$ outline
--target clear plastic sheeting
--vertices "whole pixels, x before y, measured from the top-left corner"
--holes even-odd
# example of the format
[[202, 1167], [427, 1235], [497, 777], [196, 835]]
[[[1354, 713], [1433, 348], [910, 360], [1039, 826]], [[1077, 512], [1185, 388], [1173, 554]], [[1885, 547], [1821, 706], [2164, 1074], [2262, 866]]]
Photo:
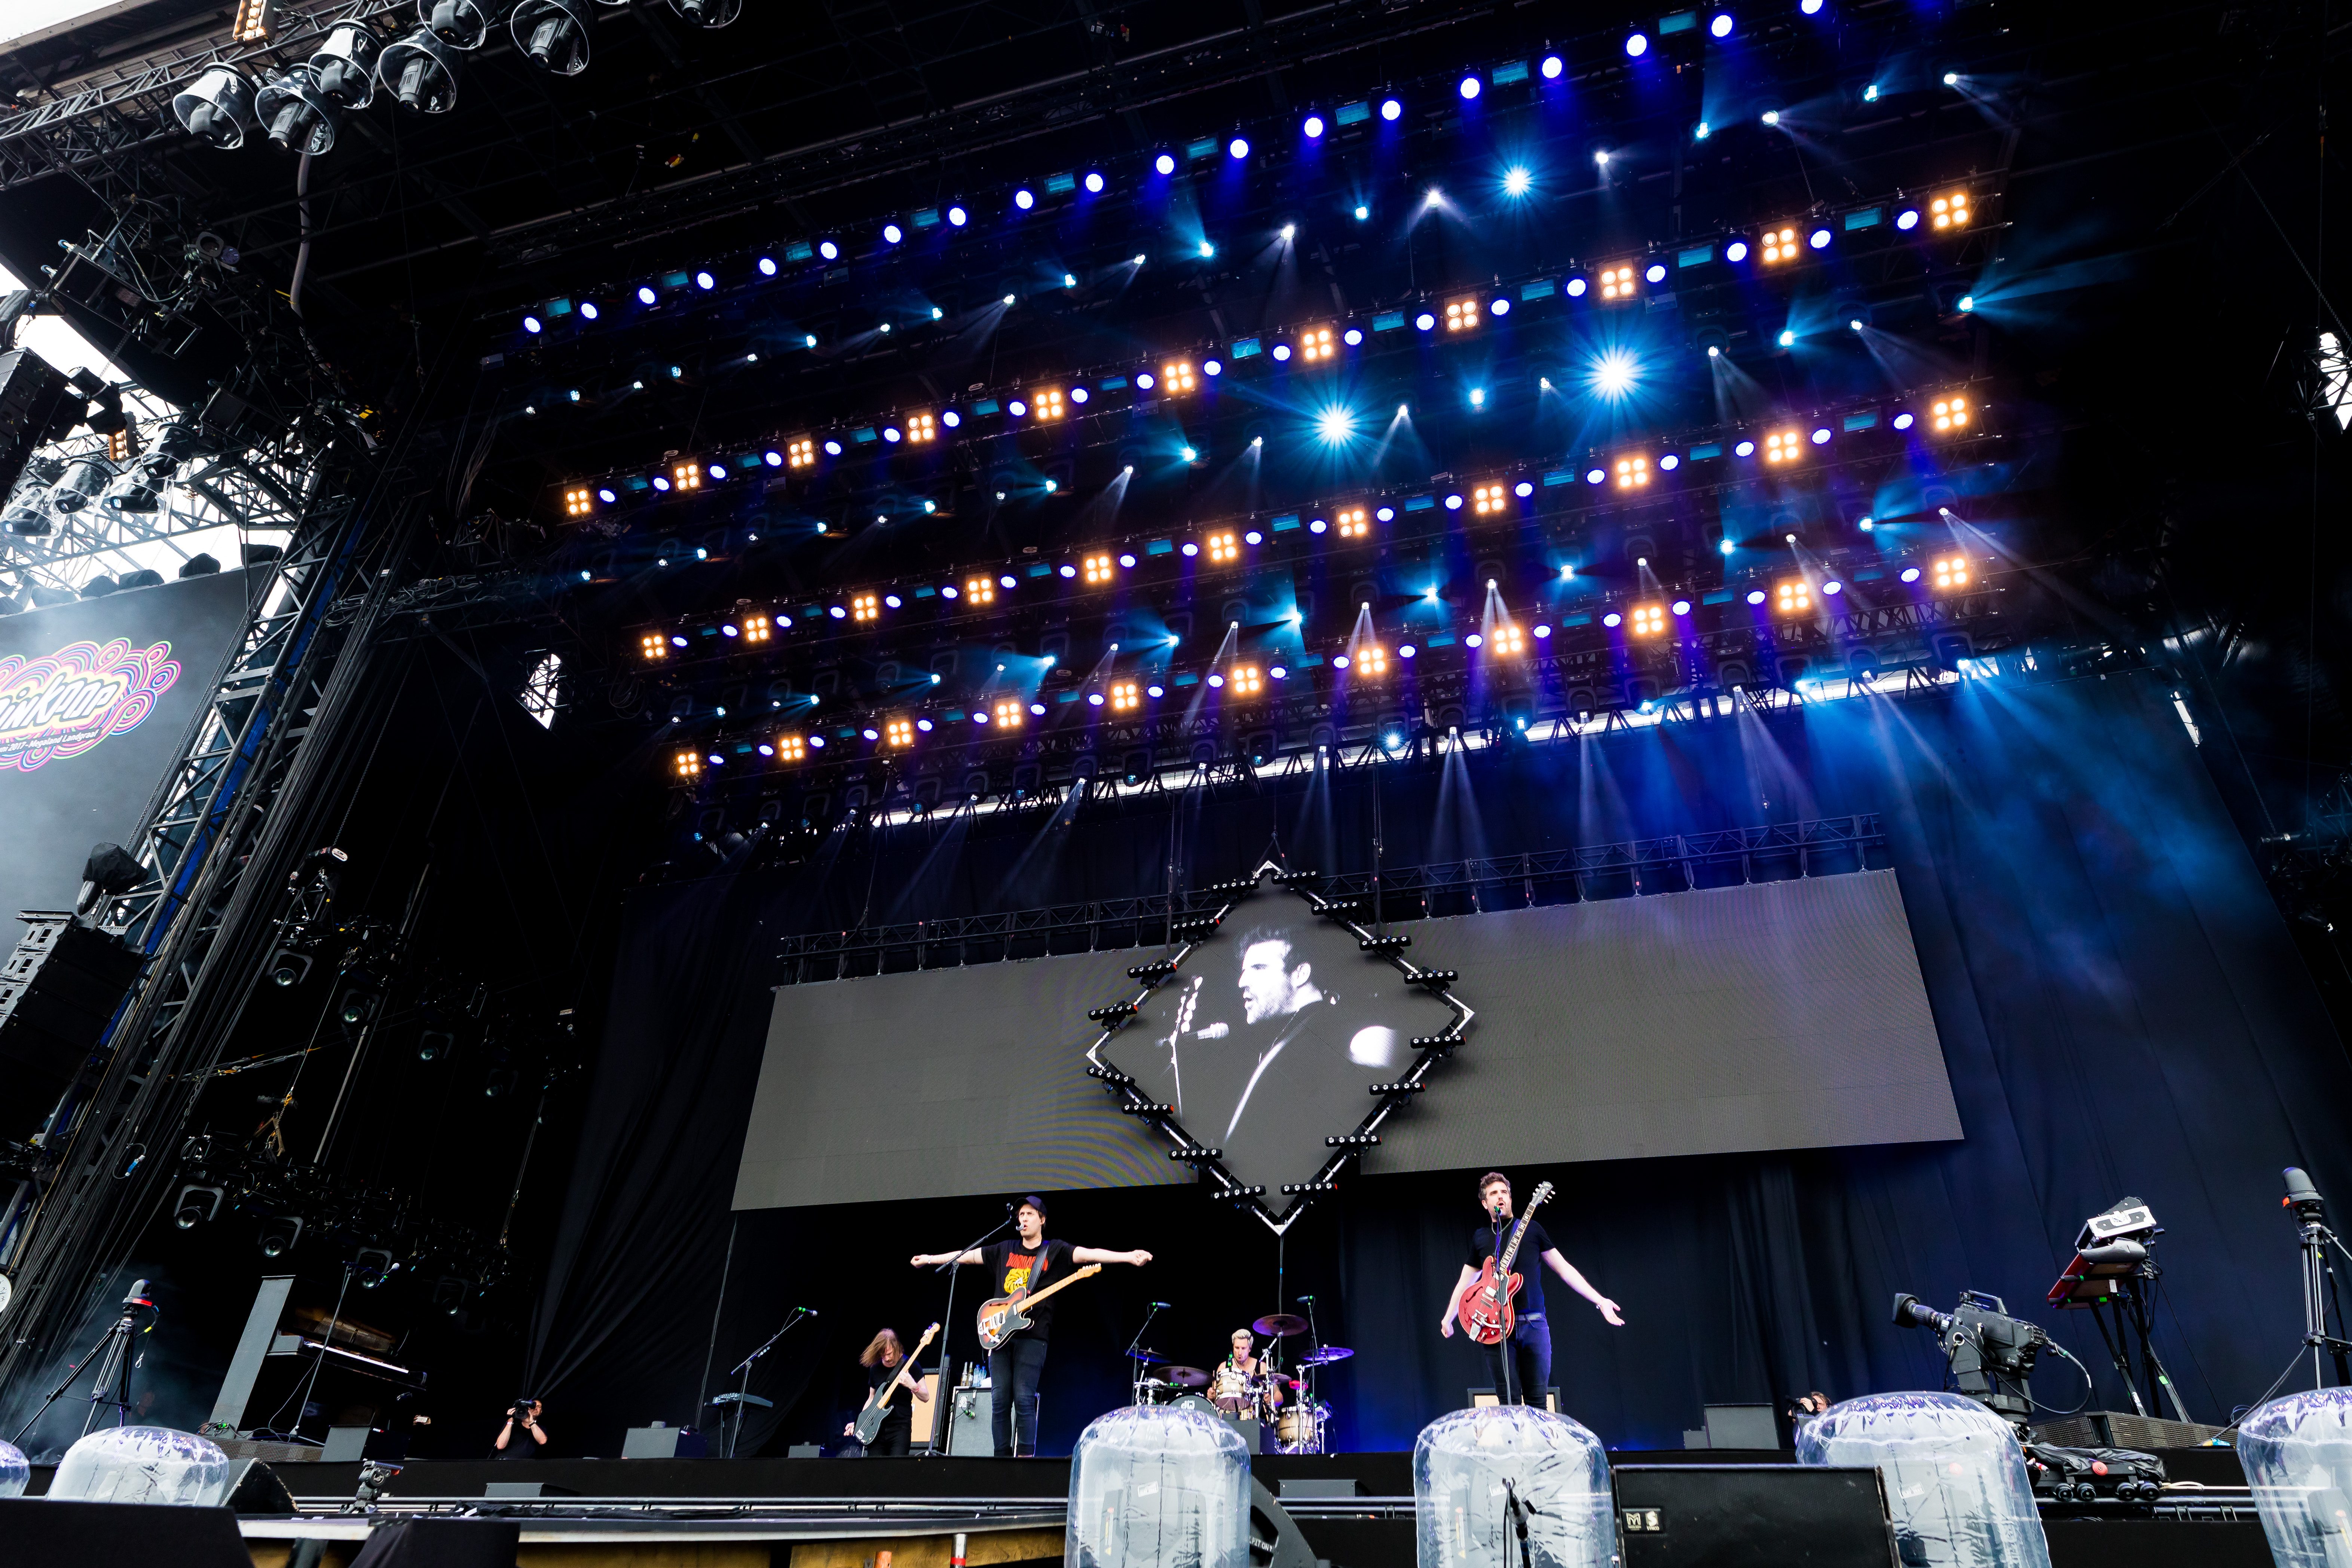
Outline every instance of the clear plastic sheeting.
[[22, 1497], [29, 1482], [30, 1468], [26, 1456], [13, 1444], [0, 1441], [0, 1498]]
[[2050, 1568], [2047, 1542], [2036, 1510], [2018, 1436], [2010, 1425], [1973, 1400], [1950, 1393], [1920, 1392], [1873, 1395], [1839, 1404], [1805, 1425], [1796, 1437], [1801, 1464], [1877, 1468], [1881, 1473], [1905, 1568]]
[[1073, 1452], [1065, 1555], [1066, 1568], [1249, 1568], [1250, 1456], [1240, 1432], [1224, 1419], [1171, 1406], [1131, 1406], [1112, 1411], [1085, 1427]]
[[80, 1438], [67, 1451], [45, 1496], [51, 1499], [149, 1504], [217, 1506], [227, 1497], [232, 1465], [226, 1452], [215, 1443], [195, 1435], [169, 1428], [139, 1426], [103, 1429]]
[[1415, 1443], [1414, 1460], [1418, 1568], [1610, 1568], [1615, 1554], [1611, 1484], [1604, 1446], [1591, 1431], [1573, 1420], [1529, 1406], [1511, 1405], [1453, 1412], [1424, 1427]]
[[2273, 1561], [2281, 1568], [2346, 1568], [2352, 1563], [2352, 1389], [2335, 1387], [2291, 1394], [2263, 1405], [2243, 1421], [2235, 1446], [2252, 1491]]

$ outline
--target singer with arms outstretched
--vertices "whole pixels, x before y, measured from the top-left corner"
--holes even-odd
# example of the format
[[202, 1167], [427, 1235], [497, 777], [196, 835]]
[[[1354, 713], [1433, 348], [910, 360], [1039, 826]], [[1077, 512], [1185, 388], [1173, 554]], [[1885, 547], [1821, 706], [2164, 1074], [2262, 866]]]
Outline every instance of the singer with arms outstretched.
[[[1045, 1238], [1045, 1204], [1034, 1194], [1022, 1198], [1015, 1214], [1016, 1238], [960, 1254], [918, 1254], [911, 1259], [916, 1268], [933, 1267], [949, 1262], [988, 1267], [998, 1295], [1008, 1296], [1024, 1289], [1033, 1295], [1076, 1265], [1118, 1263], [1141, 1265], [1151, 1261], [1150, 1251], [1114, 1251], [1081, 1247]], [[1039, 1381], [1046, 1353], [1054, 1301], [1022, 1309], [1033, 1319], [1030, 1326], [1012, 1335], [989, 1353], [993, 1448], [996, 1457], [1035, 1455]]]

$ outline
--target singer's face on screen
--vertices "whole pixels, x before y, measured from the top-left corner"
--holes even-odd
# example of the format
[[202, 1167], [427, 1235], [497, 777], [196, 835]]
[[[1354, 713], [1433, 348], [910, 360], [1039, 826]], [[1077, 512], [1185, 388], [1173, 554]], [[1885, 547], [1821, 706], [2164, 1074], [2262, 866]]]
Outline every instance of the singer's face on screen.
[[1253, 1024], [1296, 1012], [1301, 1004], [1297, 994], [1308, 979], [1312, 968], [1306, 963], [1286, 968], [1290, 947], [1286, 942], [1266, 941], [1255, 943], [1244, 952], [1239, 981], [1247, 1021]]
[[1492, 1183], [1481, 1191], [1481, 1201], [1490, 1213], [1498, 1211], [1505, 1218], [1512, 1215], [1511, 1188], [1505, 1183]]

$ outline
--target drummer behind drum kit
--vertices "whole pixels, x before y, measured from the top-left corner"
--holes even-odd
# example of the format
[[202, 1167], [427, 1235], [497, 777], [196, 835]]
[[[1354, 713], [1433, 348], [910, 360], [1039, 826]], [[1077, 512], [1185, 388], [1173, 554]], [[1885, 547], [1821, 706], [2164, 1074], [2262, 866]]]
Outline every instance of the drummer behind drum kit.
[[1331, 1407], [1316, 1397], [1313, 1380], [1318, 1368], [1353, 1356], [1351, 1348], [1318, 1345], [1298, 1359], [1296, 1376], [1285, 1373], [1279, 1366], [1281, 1341], [1311, 1333], [1307, 1319], [1276, 1312], [1256, 1320], [1251, 1328], [1270, 1341], [1258, 1374], [1249, 1375], [1224, 1363], [1214, 1374], [1198, 1368], [1173, 1364], [1155, 1352], [1139, 1349], [1129, 1353], [1138, 1364], [1134, 1402], [1139, 1405], [1163, 1404], [1223, 1416], [1235, 1422], [1255, 1421], [1275, 1435], [1274, 1453], [1322, 1454]]

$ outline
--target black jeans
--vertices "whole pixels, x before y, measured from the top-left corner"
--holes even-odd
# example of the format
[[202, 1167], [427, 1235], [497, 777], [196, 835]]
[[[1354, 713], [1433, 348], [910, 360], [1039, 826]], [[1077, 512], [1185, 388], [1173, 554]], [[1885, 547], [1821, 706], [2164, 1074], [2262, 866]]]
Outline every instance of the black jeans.
[[1047, 1350], [1047, 1342], [1024, 1334], [1009, 1340], [990, 1353], [989, 1364], [992, 1386], [992, 1431], [995, 1457], [1034, 1456], [1037, 1450], [1038, 1385]]
[[909, 1451], [911, 1436], [911, 1417], [903, 1412], [894, 1411], [878, 1430], [872, 1443], [866, 1447], [866, 1457], [907, 1457]]
[[1504, 1344], [1480, 1347], [1499, 1402], [1543, 1405], [1549, 1381], [1552, 1355], [1548, 1325], [1542, 1314], [1519, 1317], [1507, 1345], [1513, 1355], [1508, 1393], [1504, 1389]]

